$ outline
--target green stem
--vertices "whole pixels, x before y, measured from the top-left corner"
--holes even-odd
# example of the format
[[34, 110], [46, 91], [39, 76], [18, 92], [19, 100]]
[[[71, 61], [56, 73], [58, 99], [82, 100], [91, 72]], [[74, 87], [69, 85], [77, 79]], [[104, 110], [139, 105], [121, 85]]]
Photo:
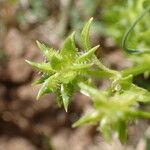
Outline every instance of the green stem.
[[138, 111], [131, 111], [128, 113], [135, 117], [142, 118], [146, 118], [150, 119], [150, 112]]
[[118, 72], [110, 69], [105, 66], [96, 58], [95, 57], [95, 62], [97, 66], [107, 74], [107, 76], [112, 77], [116, 76], [118, 73]]
[[91, 76], [99, 79], [109, 78], [113, 77], [107, 72], [102, 71], [104, 70], [96, 70], [92, 69], [94, 70], [88, 70], [88, 74], [91, 75]]
[[146, 71], [149, 71], [150, 69], [150, 64], [148, 63], [144, 63], [146, 64], [142, 64], [138, 66], [137, 66], [124, 70], [121, 72], [122, 76], [126, 76], [131, 75], [131, 74], [135, 76], [143, 73]]

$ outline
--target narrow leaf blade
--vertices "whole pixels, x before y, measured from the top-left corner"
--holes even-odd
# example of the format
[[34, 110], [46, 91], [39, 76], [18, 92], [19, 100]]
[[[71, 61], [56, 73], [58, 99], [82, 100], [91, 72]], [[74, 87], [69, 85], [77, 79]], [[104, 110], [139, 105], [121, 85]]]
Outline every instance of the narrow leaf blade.
[[58, 78], [58, 74], [55, 74], [51, 76], [47, 79], [45, 81], [42, 86], [42, 87], [39, 91], [38, 96], [37, 94], [37, 99], [38, 99], [42, 96], [47, 93], [54, 92], [54, 90], [57, 90], [58, 83], [58, 79], [56, 78]]
[[38, 63], [26, 60], [25, 61], [33, 67], [42, 72], [51, 74], [54, 73], [55, 73], [55, 72], [48, 63], [45, 63], [41, 62], [43, 63]]
[[65, 85], [61, 84], [61, 94], [64, 107], [66, 112], [68, 111], [69, 101], [70, 103], [70, 98], [67, 87]]
[[44, 83], [45, 80], [48, 79], [49, 75], [45, 74], [43, 74], [41, 78], [34, 81], [33, 81], [32, 85], [34, 85], [32, 86]]
[[50, 48], [43, 44], [38, 41], [36, 41], [37, 44], [39, 48], [43, 53], [48, 60], [49, 61], [51, 61], [51, 58], [52, 56], [57, 54], [57, 50], [56, 52], [53, 48]]
[[87, 124], [88, 123], [92, 123], [93, 124], [97, 122], [97, 120], [98, 122], [100, 118], [100, 114], [96, 111], [95, 112], [89, 113], [82, 117], [77, 121], [73, 124], [73, 127], [77, 127], [81, 125]]
[[82, 62], [90, 60], [90, 57], [91, 59], [97, 49], [100, 47], [98, 46], [100, 45], [96, 46], [85, 53], [78, 58], [77, 61]]
[[63, 48], [62, 49], [60, 53], [61, 55], [67, 57], [65, 56], [70, 57], [75, 57], [77, 53], [77, 52], [75, 44], [75, 32], [73, 32], [64, 42]]
[[91, 18], [85, 25], [81, 33], [81, 43], [84, 50], [87, 51], [91, 48], [90, 44], [89, 33], [91, 24], [93, 20], [93, 18]]

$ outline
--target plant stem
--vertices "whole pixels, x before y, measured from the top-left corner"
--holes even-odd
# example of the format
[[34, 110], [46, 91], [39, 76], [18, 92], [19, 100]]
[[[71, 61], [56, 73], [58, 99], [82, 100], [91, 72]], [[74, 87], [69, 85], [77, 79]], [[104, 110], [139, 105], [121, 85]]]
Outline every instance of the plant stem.
[[95, 62], [97, 66], [107, 74], [107, 76], [112, 77], [116, 76], [118, 73], [117, 71], [113, 70], [110, 69], [105, 66], [96, 58], [95, 57]]
[[88, 74], [93, 77], [100, 79], [106, 78], [110, 78], [112, 76], [107, 72], [102, 71], [104, 70], [93, 70], [95, 69], [91, 70], [92, 69], [88, 70]]
[[150, 112], [138, 111], [132, 111], [128, 113], [132, 113], [130, 114], [132, 115], [139, 118], [149, 118], [150, 120]]
[[148, 63], [144, 63], [146, 64], [141, 64], [141, 65], [126, 69], [127, 70], [124, 70], [121, 72], [122, 76], [126, 76], [131, 75], [131, 74], [135, 76], [143, 73], [146, 71], [150, 70], [150, 64]]

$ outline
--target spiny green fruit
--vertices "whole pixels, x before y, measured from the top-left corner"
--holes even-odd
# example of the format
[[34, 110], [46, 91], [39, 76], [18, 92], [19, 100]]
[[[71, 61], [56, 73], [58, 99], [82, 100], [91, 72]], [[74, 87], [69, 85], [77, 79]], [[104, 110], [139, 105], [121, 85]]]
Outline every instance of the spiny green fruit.
[[87, 80], [87, 76], [89, 76], [87, 71], [94, 65], [95, 61], [94, 61], [96, 57], [94, 53], [98, 49], [99, 45], [92, 48], [91, 49], [89, 38], [89, 34], [90, 26], [92, 22], [93, 18], [91, 18], [85, 25], [85, 26], [82, 31], [81, 36], [81, 43], [83, 48], [82, 52], [79, 52], [75, 44], [75, 32], [72, 33], [64, 42], [62, 49], [59, 51], [57, 51], [44, 45], [37, 41], [37, 44], [39, 48], [43, 53], [45, 56], [47, 60], [47, 62], [41, 62], [39, 63], [33, 62], [26, 60], [26, 62], [42, 73], [42, 75], [40, 79], [35, 81], [34, 84], [42, 84], [42, 86], [37, 96], [37, 100], [38, 99], [43, 95], [47, 93], [53, 92], [56, 93], [57, 97], [57, 103], [60, 107], [61, 106], [63, 105], [66, 111], [68, 110], [68, 106], [70, 101], [70, 98], [73, 94], [78, 85], [78, 82], [83, 82]]

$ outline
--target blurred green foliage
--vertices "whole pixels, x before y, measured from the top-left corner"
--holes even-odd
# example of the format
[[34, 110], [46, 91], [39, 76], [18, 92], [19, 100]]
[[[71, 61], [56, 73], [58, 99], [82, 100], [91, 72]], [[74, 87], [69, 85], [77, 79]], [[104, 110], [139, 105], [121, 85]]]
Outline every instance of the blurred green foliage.
[[[48, 15], [48, 11], [44, 5], [44, 1], [38, 0], [28, 0], [28, 4], [27, 8], [20, 9], [17, 13], [17, 20], [20, 22], [26, 22], [24, 21], [30, 22], [29, 18], [31, 18], [32, 16], [32, 20], [31, 22], [35, 23], [39, 22], [41, 23], [47, 19]], [[30, 14], [30, 17], [29, 16]]]
[[89, 113], [88, 113], [82, 117], [73, 125], [74, 127], [88, 123], [97, 124], [99, 125], [98, 129], [101, 131], [105, 139], [109, 141], [112, 137], [112, 130], [116, 132], [118, 137], [123, 144], [127, 139], [127, 125], [131, 122], [137, 118], [150, 118], [150, 113], [139, 110], [138, 106], [138, 102], [149, 102], [150, 93], [147, 91], [143, 89], [136, 86], [130, 82], [126, 80], [123, 79], [122, 83], [119, 85], [123, 86], [119, 88], [122, 90], [120, 92], [104, 91], [100, 91], [94, 88], [82, 83], [79, 84], [82, 93], [87, 95], [91, 97], [93, 102], [93, 105], [94, 109]]
[[[102, 11], [102, 20], [103, 26], [105, 30], [105, 34], [112, 37], [117, 44], [117, 45], [121, 46], [121, 42], [125, 32], [133, 23], [137, 18], [137, 17], [141, 15], [150, 4], [150, 1], [148, 0], [110, 0], [103, 4]], [[128, 40], [128, 46], [133, 48], [140, 49], [149, 49], [150, 45], [150, 39], [149, 41], [150, 33], [150, 12], [147, 12], [147, 13], [138, 23], [130, 34], [130, 36]]]

